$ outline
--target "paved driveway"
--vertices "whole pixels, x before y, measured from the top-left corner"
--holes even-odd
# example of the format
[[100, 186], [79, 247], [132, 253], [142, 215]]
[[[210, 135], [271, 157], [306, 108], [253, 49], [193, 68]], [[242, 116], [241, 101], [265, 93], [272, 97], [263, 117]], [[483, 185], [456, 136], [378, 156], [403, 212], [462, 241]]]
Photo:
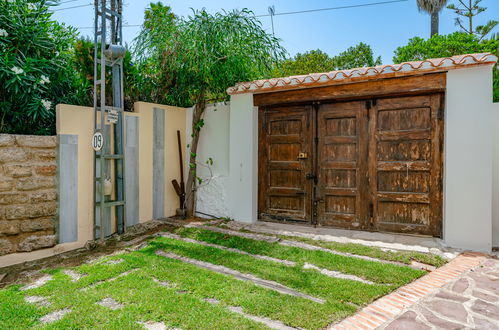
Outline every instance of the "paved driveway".
[[499, 329], [499, 260], [495, 258], [488, 258], [479, 266], [475, 269], [465, 273], [459, 278], [449, 283], [429, 296], [421, 300], [406, 311], [400, 316], [382, 328], [387, 329], [484, 329]]

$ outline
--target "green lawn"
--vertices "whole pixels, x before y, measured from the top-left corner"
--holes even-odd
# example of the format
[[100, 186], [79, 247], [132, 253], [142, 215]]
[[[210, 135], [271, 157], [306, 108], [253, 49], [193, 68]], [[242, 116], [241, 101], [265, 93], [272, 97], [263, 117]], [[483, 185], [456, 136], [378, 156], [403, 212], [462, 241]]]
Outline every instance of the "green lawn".
[[[223, 234], [195, 228], [179, 228], [174, 232], [180, 236], [256, 254], [295, 262], [294, 267], [273, 261], [258, 259], [250, 255], [166, 237], [157, 237], [151, 240], [148, 246], [138, 251], [125, 253], [73, 268], [75, 272], [86, 275], [75, 282], [61, 268], [45, 271], [53, 276], [52, 280], [38, 288], [22, 291], [19, 284], [0, 290], [0, 329], [48, 328], [52, 329], [79, 328], [133, 329], [143, 327], [139, 322], [162, 322], [166, 327], [188, 329], [200, 328], [213, 329], [250, 329], [268, 328], [263, 324], [231, 311], [228, 307], [241, 307], [244, 313], [281, 322], [291, 327], [313, 329], [323, 328], [352, 314], [364, 305], [425, 274], [409, 267], [364, 260], [358, 258], [341, 256], [321, 251], [313, 251]], [[304, 298], [285, 294], [244, 281], [185, 262], [156, 255], [159, 250], [225, 267], [266, 280], [273, 281], [299, 292], [325, 300], [323, 304]], [[302, 268], [306, 262], [320, 268], [356, 276], [375, 283], [369, 284], [359, 281], [326, 276], [316, 270]], [[59, 320], [49, 323], [41, 323], [40, 319], [45, 315], [64, 309], [71, 310]], [[105, 298], [111, 298], [123, 305], [120, 309], [112, 310], [97, 303]], [[26, 302], [26, 296], [44, 296], [50, 305], [42, 306]], [[340, 246], [336, 248], [351, 252], [349, 246]], [[124, 260], [120, 263], [107, 263], [108, 260]], [[366, 247], [364, 255], [375, 252]], [[206, 300], [217, 299], [218, 305]]]
[[[443, 266], [447, 261], [440, 256], [434, 254], [408, 251], [387, 251], [377, 247], [372, 247], [354, 243], [341, 243], [328, 241], [324, 241], [295, 236], [275, 235], [260, 233], [261, 235], [276, 236], [282, 239], [291, 240], [306, 243], [312, 245], [318, 246], [337, 251], [349, 253], [371, 257], [390, 261], [394, 261], [409, 264], [413, 261], [420, 262], [429, 265], [439, 267]], [[230, 229], [231, 228], [222, 223], [218, 227]], [[251, 233], [251, 231], [243, 229], [238, 231]]]

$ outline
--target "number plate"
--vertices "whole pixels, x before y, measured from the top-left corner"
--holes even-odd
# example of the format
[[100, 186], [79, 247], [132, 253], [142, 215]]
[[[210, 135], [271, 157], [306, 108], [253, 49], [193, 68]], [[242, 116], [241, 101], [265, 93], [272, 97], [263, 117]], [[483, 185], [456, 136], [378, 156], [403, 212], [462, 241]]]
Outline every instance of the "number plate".
[[95, 132], [92, 138], [92, 147], [95, 151], [99, 151], [101, 150], [103, 146], [104, 140], [103, 136], [101, 132]]

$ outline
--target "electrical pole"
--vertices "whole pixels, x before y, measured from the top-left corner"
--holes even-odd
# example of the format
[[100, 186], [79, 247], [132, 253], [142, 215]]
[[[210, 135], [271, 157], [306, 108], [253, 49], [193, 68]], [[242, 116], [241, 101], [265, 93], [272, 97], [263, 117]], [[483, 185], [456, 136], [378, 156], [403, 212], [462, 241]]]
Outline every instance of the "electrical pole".
[[272, 31], [273, 35], [274, 36], [275, 36], [274, 27], [274, 22], [273, 18], [275, 14], [275, 6], [273, 5], [268, 7], [268, 11], [271, 18]]
[[[94, 35], [94, 136], [92, 142], [94, 150], [94, 199], [95, 203], [94, 216], [94, 239], [98, 238], [102, 241], [113, 232], [112, 228], [111, 209], [115, 207], [115, 217], [114, 222], [115, 232], [122, 234], [126, 228], [124, 176], [125, 171], [123, 130], [124, 124], [123, 67], [123, 59], [126, 51], [123, 45], [122, 30], [122, 15], [123, 7], [122, 0], [94, 0], [95, 12]], [[112, 106], [106, 105], [106, 83], [109, 79], [109, 68], [111, 68], [111, 84]], [[114, 185], [111, 168], [114, 164]], [[114, 201], [112, 199], [114, 189]]]

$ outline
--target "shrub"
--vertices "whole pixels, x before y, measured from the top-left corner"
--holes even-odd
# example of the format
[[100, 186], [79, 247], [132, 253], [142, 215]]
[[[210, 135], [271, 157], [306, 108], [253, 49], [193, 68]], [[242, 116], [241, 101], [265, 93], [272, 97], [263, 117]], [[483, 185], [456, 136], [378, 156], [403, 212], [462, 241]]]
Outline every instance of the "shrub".
[[76, 30], [52, 20], [52, 13], [48, 10], [52, 3], [46, 0], [30, 2], [26, 0], [1, 0], [0, 5], [0, 86], [0, 132], [7, 133], [47, 135], [55, 133], [55, 105], [59, 103], [66, 103], [79, 104], [84, 92], [81, 85], [86, 83], [75, 76], [71, 65], [72, 49], [76, 36]]
[[[473, 53], [485, 53], [489, 52], [499, 56], [499, 38], [493, 38], [484, 40], [480, 40], [477, 36], [461, 32], [456, 32], [448, 35], [436, 35], [428, 39], [417, 37], [410, 39], [407, 45], [397, 48], [393, 59], [394, 63], [400, 63], [408, 61], [414, 61], [432, 58], [450, 57], [450, 56]], [[499, 102], [499, 67], [496, 65], [493, 72], [493, 93], [495, 102]]]

